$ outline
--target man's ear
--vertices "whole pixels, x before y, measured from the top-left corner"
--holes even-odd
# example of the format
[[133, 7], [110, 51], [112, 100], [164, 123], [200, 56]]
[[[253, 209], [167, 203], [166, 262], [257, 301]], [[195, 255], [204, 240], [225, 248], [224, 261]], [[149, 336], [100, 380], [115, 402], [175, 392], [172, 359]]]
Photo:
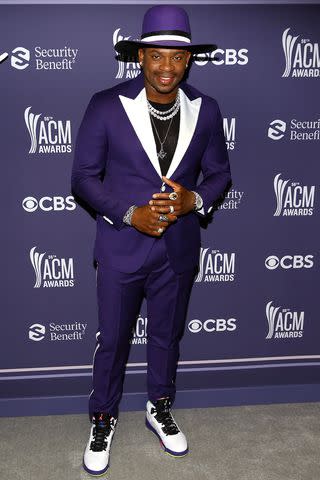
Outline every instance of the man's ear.
[[144, 50], [143, 48], [139, 48], [138, 51], [138, 59], [140, 64], [143, 63], [144, 55]]

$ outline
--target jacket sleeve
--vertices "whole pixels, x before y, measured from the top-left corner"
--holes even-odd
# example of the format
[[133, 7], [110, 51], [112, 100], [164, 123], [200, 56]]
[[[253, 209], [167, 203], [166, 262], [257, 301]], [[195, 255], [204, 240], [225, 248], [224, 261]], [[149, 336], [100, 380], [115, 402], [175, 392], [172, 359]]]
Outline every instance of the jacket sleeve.
[[79, 129], [76, 141], [74, 159], [72, 171], [71, 183], [73, 192], [83, 200], [107, 221], [119, 230], [124, 227], [123, 218], [130, 205], [126, 202], [114, 197], [112, 193], [108, 192], [102, 181], [106, 165], [106, 159], [108, 151], [108, 144], [107, 131], [104, 120], [106, 113], [105, 103], [101, 101], [99, 94], [95, 94], [90, 101]]
[[203, 208], [196, 212], [204, 216], [212, 210], [213, 206], [212, 204], [223, 194], [227, 186], [231, 181], [230, 167], [223, 129], [223, 120], [218, 105], [216, 105], [216, 115], [214, 121], [211, 135], [201, 161], [201, 169], [203, 176], [202, 182], [195, 188], [193, 190], [199, 194], [203, 201]]

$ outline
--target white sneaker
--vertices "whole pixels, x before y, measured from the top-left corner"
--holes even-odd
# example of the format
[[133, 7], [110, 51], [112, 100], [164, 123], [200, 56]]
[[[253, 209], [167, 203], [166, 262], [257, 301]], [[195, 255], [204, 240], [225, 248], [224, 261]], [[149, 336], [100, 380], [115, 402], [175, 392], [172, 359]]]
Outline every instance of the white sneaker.
[[147, 428], [157, 435], [164, 450], [170, 455], [179, 457], [188, 454], [188, 447], [185, 435], [181, 432], [170, 411], [171, 404], [170, 399], [166, 398], [155, 401], [154, 405], [151, 401], [147, 401], [146, 422]]
[[114, 433], [117, 420], [106, 413], [95, 413], [93, 417], [89, 440], [84, 453], [83, 462], [83, 467], [89, 474], [98, 476], [104, 474], [107, 470], [109, 466], [109, 457], [112, 438]]

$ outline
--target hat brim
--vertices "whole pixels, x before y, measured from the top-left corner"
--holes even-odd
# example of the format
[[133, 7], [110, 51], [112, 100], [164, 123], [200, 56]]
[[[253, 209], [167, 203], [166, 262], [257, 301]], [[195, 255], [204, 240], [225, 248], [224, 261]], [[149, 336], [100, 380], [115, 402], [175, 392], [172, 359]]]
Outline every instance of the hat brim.
[[211, 52], [217, 49], [217, 46], [213, 44], [197, 44], [181, 42], [182, 41], [162, 40], [154, 43], [139, 41], [122, 40], [117, 42], [114, 47], [116, 51], [122, 55], [130, 57], [136, 56], [139, 48], [178, 48], [183, 49], [189, 51], [194, 54], [204, 53]]

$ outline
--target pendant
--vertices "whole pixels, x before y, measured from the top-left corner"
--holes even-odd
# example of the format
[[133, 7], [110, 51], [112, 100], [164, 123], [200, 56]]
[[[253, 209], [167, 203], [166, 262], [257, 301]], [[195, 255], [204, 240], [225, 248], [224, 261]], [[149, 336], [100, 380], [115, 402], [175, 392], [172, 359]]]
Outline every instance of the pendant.
[[161, 145], [161, 149], [160, 150], [157, 154], [158, 158], [162, 160], [164, 159], [167, 154], [163, 149], [163, 145]]

